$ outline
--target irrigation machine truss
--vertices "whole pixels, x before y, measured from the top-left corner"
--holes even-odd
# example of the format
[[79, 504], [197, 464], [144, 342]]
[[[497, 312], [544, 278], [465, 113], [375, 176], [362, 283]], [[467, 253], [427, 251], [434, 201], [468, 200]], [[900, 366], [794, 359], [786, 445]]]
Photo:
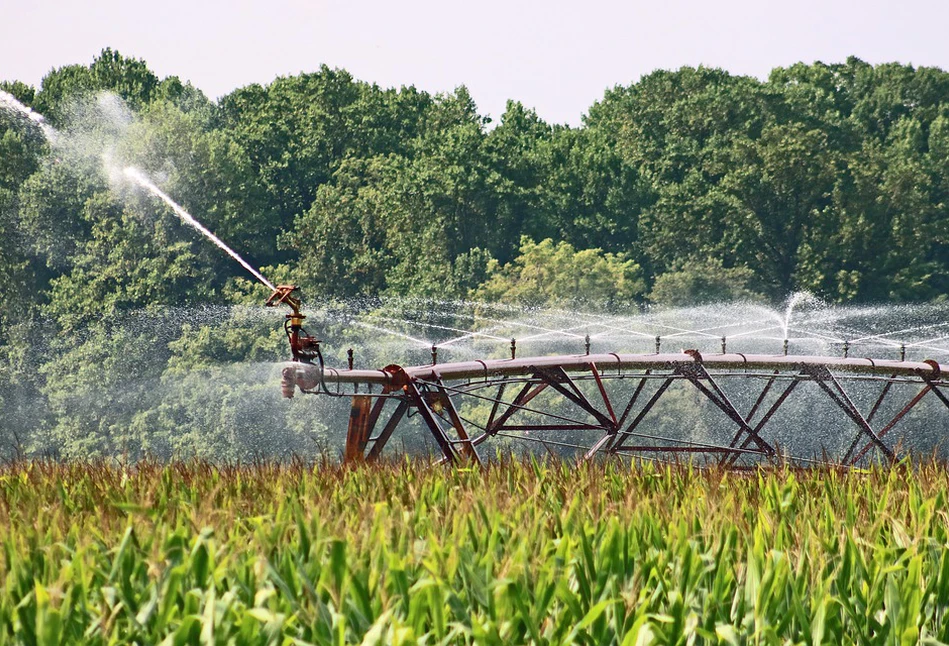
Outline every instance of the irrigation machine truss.
[[[285, 325], [293, 360], [282, 371], [282, 395], [293, 398], [295, 392], [351, 398], [351, 410], [343, 459], [347, 462], [377, 461], [397, 430], [416, 415], [433, 440], [443, 463], [482, 462], [478, 447], [495, 438], [525, 441], [574, 452], [587, 461], [602, 456], [638, 456], [655, 460], [688, 453], [688, 459], [738, 468], [787, 460], [805, 463], [818, 456], [790, 456], [783, 452], [769, 425], [804, 383], [841, 411], [852, 425], [839, 455], [824, 455], [821, 461], [850, 466], [874, 460], [893, 461], [901, 452], [892, 430], [926, 398], [940, 401], [939, 416], [927, 418], [926, 425], [939, 434], [949, 430], [949, 385], [945, 379], [949, 367], [933, 360], [917, 361], [845, 357], [787, 355], [769, 355], [726, 352], [711, 354], [688, 349], [675, 353], [656, 352], [651, 354], [589, 353], [574, 355], [518, 357], [512, 340], [510, 358], [440, 363], [434, 351], [431, 364], [411, 367], [389, 365], [377, 370], [353, 369], [351, 357], [348, 369], [325, 367], [318, 340], [306, 333], [295, 286], [280, 285], [266, 304], [290, 306]], [[688, 434], [658, 434], [644, 423], [676, 385], [692, 389], [720, 417], [726, 433], [720, 441], [688, 439]], [[875, 389], [869, 405], [859, 406], [851, 392], [855, 387]], [[821, 409], [805, 407], [806, 423], [815, 429], [823, 423]], [[685, 432], [695, 421], [684, 413], [678, 423]], [[741, 388], [744, 396], [737, 398], [732, 391]]]

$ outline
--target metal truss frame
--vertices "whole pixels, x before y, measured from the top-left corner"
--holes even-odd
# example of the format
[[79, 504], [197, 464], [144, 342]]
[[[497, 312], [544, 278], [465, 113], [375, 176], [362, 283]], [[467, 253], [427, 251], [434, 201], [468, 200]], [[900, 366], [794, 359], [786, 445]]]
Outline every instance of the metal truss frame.
[[[477, 447], [493, 438], [507, 438], [572, 449], [585, 461], [602, 456], [656, 456], [686, 454], [728, 467], [808, 458], [784, 455], [768, 433], [769, 424], [802, 384], [810, 383], [853, 423], [854, 436], [844, 453], [827, 461], [849, 466], [875, 459], [890, 463], [898, 458], [898, 448], [886, 443], [887, 434], [930, 393], [949, 410], [942, 367], [938, 363], [809, 357], [718, 355], [703, 358], [697, 351], [688, 350], [676, 355], [574, 355], [410, 367], [389, 366], [382, 371], [322, 370], [307, 364], [294, 364], [284, 370], [284, 382], [308, 391], [351, 397], [351, 411], [343, 460], [352, 463], [378, 460], [392, 436], [408, 417], [417, 415], [440, 454], [441, 462], [452, 463], [483, 463]], [[645, 427], [644, 422], [676, 383], [690, 389], [724, 418], [728, 437], [717, 443], [662, 436]], [[882, 384], [880, 391], [865, 415], [844, 385], [849, 382]], [[738, 380], [747, 388], [763, 381], [747, 411], [742, 412], [724, 384]], [[479, 420], [464, 416], [465, 402], [481, 404]], [[880, 424], [884, 403], [898, 411]], [[902, 401], [896, 393], [911, 385], [914, 395]], [[949, 432], [949, 414], [935, 422]], [[336, 384], [337, 392], [329, 392], [325, 384]], [[346, 384], [354, 386], [351, 395], [343, 392]]]

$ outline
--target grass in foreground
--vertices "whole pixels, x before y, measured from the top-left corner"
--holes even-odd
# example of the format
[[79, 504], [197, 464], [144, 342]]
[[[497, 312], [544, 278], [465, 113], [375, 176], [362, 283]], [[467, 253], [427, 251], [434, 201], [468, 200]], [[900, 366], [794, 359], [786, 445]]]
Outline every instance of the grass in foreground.
[[9, 643], [276, 643], [291, 644], [394, 643], [780, 643], [791, 642], [885, 644], [949, 641], [949, 542], [946, 502], [949, 472], [936, 465], [845, 473], [828, 470], [737, 473], [643, 466], [508, 462], [483, 471], [433, 469], [409, 462], [369, 468], [264, 464], [234, 467], [195, 463], [125, 467], [90, 464], [21, 463], [0, 470], [0, 639]]

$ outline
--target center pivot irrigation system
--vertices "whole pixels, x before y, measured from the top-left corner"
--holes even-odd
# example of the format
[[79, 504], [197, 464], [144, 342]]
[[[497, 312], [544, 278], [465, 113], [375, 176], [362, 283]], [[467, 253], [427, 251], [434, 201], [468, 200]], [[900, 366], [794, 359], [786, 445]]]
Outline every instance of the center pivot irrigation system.
[[[490, 440], [506, 439], [538, 443], [549, 449], [570, 450], [588, 461], [599, 456], [636, 456], [653, 459], [686, 453], [692, 458], [733, 468], [777, 461], [804, 462], [819, 456], [793, 456], [784, 452], [789, 439], [773, 426], [795, 391], [822, 394], [822, 403], [810, 400], [793, 411], [817, 437], [833, 424], [839, 450], [830, 455], [822, 442], [822, 461], [845, 465], [894, 460], [902, 447], [893, 429], [925, 399], [938, 399], [937, 415], [928, 414], [922, 426], [949, 439], [949, 367], [932, 360], [917, 361], [794, 355], [774, 355], [728, 353], [723, 340], [721, 353], [707, 354], [689, 348], [679, 353], [662, 353], [657, 339], [656, 354], [589, 354], [552, 356], [518, 357], [513, 339], [509, 358], [440, 363], [434, 350], [431, 364], [409, 367], [390, 365], [378, 370], [353, 369], [351, 355], [348, 369], [325, 367], [318, 340], [304, 331], [301, 304], [293, 285], [280, 285], [267, 301], [267, 306], [289, 305], [285, 325], [293, 360], [282, 372], [282, 394], [289, 399], [297, 392], [352, 398], [344, 458], [345, 462], [376, 461], [398, 428], [409, 426], [430, 433], [445, 463], [482, 462], [478, 447]], [[715, 429], [720, 439], [694, 438], [699, 408], [718, 417]], [[691, 389], [699, 407], [680, 406], [682, 388]], [[844, 425], [826, 419], [828, 402], [843, 414]], [[665, 397], [664, 424], [654, 423]]]

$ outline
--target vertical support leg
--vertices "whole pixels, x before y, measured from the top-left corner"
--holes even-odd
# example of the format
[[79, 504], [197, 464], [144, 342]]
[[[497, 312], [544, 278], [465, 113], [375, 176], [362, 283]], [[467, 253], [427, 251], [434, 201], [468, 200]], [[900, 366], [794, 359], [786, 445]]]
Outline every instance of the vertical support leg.
[[380, 413], [385, 400], [379, 399], [373, 407], [373, 397], [362, 395], [354, 395], [352, 399], [352, 406], [350, 415], [346, 442], [343, 459], [344, 463], [361, 462], [364, 458], [364, 452], [369, 439], [372, 428]]

